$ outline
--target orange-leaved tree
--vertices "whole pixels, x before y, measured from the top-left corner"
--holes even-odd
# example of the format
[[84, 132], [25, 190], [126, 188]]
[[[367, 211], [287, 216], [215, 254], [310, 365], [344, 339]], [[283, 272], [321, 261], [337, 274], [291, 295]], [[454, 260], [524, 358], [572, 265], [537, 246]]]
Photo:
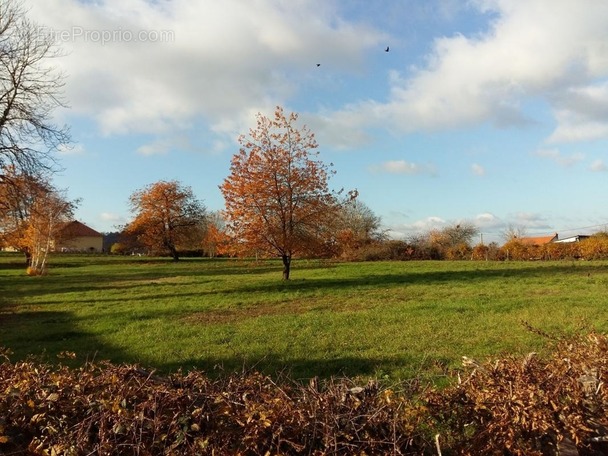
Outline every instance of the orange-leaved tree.
[[136, 214], [134, 220], [129, 223], [124, 230], [126, 234], [136, 235], [138, 240], [152, 250], [163, 250], [169, 252], [174, 261], [180, 260], [178, 248], [198, 244], [204, 235], [204, 230], [206, 209], [202, 202], [195, 197], [191, 187], [183, 185], [176, 181], [159, 181], [134, 192], [130, 197], [130, 207]]
[[251, 129], [248, 137], [242, 136], [239, 141], [241, 145], [239, 153], [233, 156], [229, 175], [220, 187], [225, 200], [225, 216], [229, 230], [233, 238], [233, 247], [245, 254], [255, 252], [281, 256], [283, 264], [283, 279], [289, 280], [291, 261], [295, 254], [317, 254], [326, 248], [333, 235], [332, 224], [339, 206], [337, 195], [328, 189], [328, 180], [333, 171], [318, 158], [318, 145], [312, 132], [305, 126], [298, 129], [296, 123], [298, 116], [294, 113], [286, 115], [281, 107], [276, 107], [273, 119], [257, 113], [257, 128]]
[[46, 267], [47, 254], [52, 249], [62, 224], [70, 219], [77, 205], [77, 201], [69, 201], [62, 192], [53, 187], [49, 182], [48, 178], [21, 173], [13, 166], [8, 166], [0, 170], [0, 236], [4, 244], [25, 254], [27, 265], [31, 267], [30, 272], [37, 275], [43, 273]]
[[23, 253], [28, 267], [31, 261], [31, 249], [26, 237], [27, 224], [30, 217], [32, 206], [36, 196], [47, 190], [47, 186], [32, 176], [18, 172], [14, 166], [6, 166], [0, 170], [0, 237], [5, 245]]
[[208, 256], [212, 258], [221, 255], [230, 254], [231, 239], [226, 230], [226, 224], [219, 212], [214, 211], [208, 215], [205, 235], [202, 241], [201, 246], [206, 256]]

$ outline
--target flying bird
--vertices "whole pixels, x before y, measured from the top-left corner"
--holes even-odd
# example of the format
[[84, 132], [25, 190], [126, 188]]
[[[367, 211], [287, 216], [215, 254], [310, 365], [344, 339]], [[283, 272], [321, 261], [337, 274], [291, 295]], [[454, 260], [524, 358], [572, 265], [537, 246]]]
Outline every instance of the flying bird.
[[317, 63], [316, 66], [318, 67], [322, 64], [319, 63]]
[[389, 46], [387, 46], [385, 50], [385, 52], [389, 52]]

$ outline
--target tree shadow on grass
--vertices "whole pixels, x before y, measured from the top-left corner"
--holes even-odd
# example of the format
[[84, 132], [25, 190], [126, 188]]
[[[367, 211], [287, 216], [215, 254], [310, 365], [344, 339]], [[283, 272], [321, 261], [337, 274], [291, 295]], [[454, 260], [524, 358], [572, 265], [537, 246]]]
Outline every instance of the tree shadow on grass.
[[[273, 259], [264, 259], [260, 260], [229, 258], [182, 258], [177, 262], [167, 257], [126, 257], [89, 255], [83, 255], [79, 257], [72, 255], [55, 254], [51, 259], [50, 263], [52, 267], [70, 269], [98, 266], [114, 267], [118, 268], [125, 266], [139, 268], [139, 273], [145, 274], [146, 267], [151, 275], [157, 274], [176, 273], [183, 275], [223, 275], [235, 273], [243, 274], [250, 273], [262, 274], [275, 271], [280, 277], [282, 273], [282, 266], [279, 260]], [[310, 260], [303, 260], [298, 268], [304, 270], [330, 266], [325, 262]]]
[[451, 270], [437, 271], [413, 271], [409, 268], [402, 273], [392, 273], [364, 274], [354, 277], [343, 277], [294, 279], [275, 283], [265, 283], [258, 285], [245, 285], [237, 289], [242, 292], [260, 292], [302, 290], [325, 290], [364, 287], [378, 287], [400, 285], [427, 285], [445, 283], [462, 283], [475, 281], [481, 285], [486, 281], [490, 281], [498, 279], [511, 280], [517, 280], [535, 278], [553, 279], [558, 278], [575, 282], [580, 285], [581, 278], [588, 278], [597, 272], [604, 272], [605, 265], [588, 263], [584, 264], [559, 263], [550, 265], [544, 264], [536, 266], [520, 268], [499, 267], [484, 269]]
[[84, 331], [75, 325], [76, 318], [71, 312], [41, 311], [19, 312], [11, 306], [4, 304], [0, 300], [0, 327], [4, 328], [0, 333], [0, 346], [9, 349], [12, 353], [11, 360], [22, 360], [32, 357], [41, 361], [54, 363], [58, 361], [57, 355], [63, 352], [73, 352], [77, 354], [77, 358], [73, 361], [62, 360], [63, 363], [75, 366], [94, 359], [125, 360], [127, 356], [121, 348], [104, 343], [94, 334]]
[[[17, 300], [51, 294], [57, 295], [61, 294], [97, 291], [101, 294], [108, 288], [114, 289], [119, 288], [126, 290], [141, 288], [150, 288], [158, 285], [171, 286], [167, 281], [173, 278], [191, 278], [193, 282], [202, 283], [213, 281], [215, 276], [237, 277], [252, 274], [263, 274], [267, 272], [276, 272], [279, 278], [280, 268], [274, 265], [249, 267], [245, 264], [234, 264], [215, 268], [212, 263], [202, 263], [200, 259], [198, 263], [190, 263], [196, 267], [185, 266], [171, 267], [170, 261], [161, 261], [160, 263], [169, 267], [154, 268], [156, 262], [148, 263], [137, 262], [125, 268], [125, 263], [121, 262], [114, 263], [116, 270], [85, 270], [82, 274], [66, 273], [70, 268], [83, 268], [94, 263], [79, 262], [66, 266], [66, 263], [50, 266], [49, 274], [42, 277], [25, 277], [25, 265], [12, 262], [0, 263], [0, 267], [14, 270], [23, 269], [23, 276], [15, 277], [8, 277], [4, 280], [0, 280], [0, 290], [6, 299]], [[181, 283], [174, 283], [175, 290], [179, 291]], [[3, 283], [6, 283], [6, 290], [2, 290]]]
[[211, 357], [188, 360], [178, 363], [168, 363], [158, 366], [159, 371], [166, 374], [180, 370], [199, 370], [205, 372], [208, 376], [213, 377], [250, 371], [260, 372], [275, 378], [284, 377], [298, 381], [305, 381], [311, 378], [316, 377], [327, 379], [340, 377], [355, 378], [377, 378], [391, 372], [410, 372], [412, 377], [421, 372], [423, 367], [427, 374], [442, 363], [446, 366], [435, 370], [436, 375], [444, 375], [447, 370], [447, 362], [435, 360], [434, 366], [426, 365], [422, 367], [423, 358], [418, 359], [396, 356], [388, 354], [386, 358], [375, 358], [344, 356], [328, 359], [305, 358], [285, 360], [280, 354], [271, 353], [259, 359], [249, 358], [219, 358]]
[[25, 273], [26, 268], [27, 266], [25, 261], [24, 259], [21, 263], [13, 262], [8, 263], [4, 262], [0, 262], [0, 271], [3, 270], [21, 270]]
[[302, 292], [328, 293], [363, 288], [376, 288], [390, 293], [390, 287], [444, 284], [475, 283], [482, 287], [488, 283], [502, 280], [514, 283], [524, 279], [555, 280], [570, 281], [578, 287], [582, 286], [598, 272], [603, 272], [604, 265], [587, 263], [574, 266], [568, 263], [520, 268], [511, 268], [501, 264], [497, 268], [432, 271], [419, 271], [404, 268], [404, 273], [364, 273], [354, 277], [322, 277], [295, 279], [283, 282], [278, 277], [276, 281], [260, 280], [255, 283], [238, 281], [238, 277], [244, 273], [237, 269], [234, 273], [233, 284], [228, 288], [224, 285], [219, 289], [208, 288], [204, 290], [185, 291], [183, 284], [178, 281], [173, 283], [168, 280], [172, 278], [194, 277], [196, 283], [213, 283], [213, 279], [204, 274], [176, 271], [175, 276], [167, 275], [165, 271], [150, 271], [141, 273], [126, 274], [118, 277], [101, 274], [90, 274], [68, 278], [59, 276], [55, 277], [29, 278], [31, 285], [17, 289], [6, 290], [5, 295], [13, 300], [50, 294], [56, 295], [54, 299], [46, 301], [37, 301], [37, 305], [48, 304], [61, 304], [61, 298], [57, 297], [65, 293], [88, 293], [80, 300], [70, 298], [71, 303], [104, 302], [116, 302], [116, 297], [104, 297], [104, 291], [121, 289], [126, 293], [135, 290], [142, 300], [170, 298], [179, 298], [185, 301], [200, 299], [206, 296], [229, 295], [235, 293], [256, 294], [262, 297], [267, 293], [285, 293], [287, 298], [291, 292], [297, 293]]
[[[389, 354], [384, 358], [375, 358], [344, 356], [326, 359], [305, 358], [297, 359], [286, 359], [279, 353], [273, 353], [257, 358], [253, 355], [246, 355], [242, 357], [206, 357], [162, 363], [154, 365], [142, 359], [135, 359], [121, 348], [102, 341], [96, 336], [79, 328], [73, 324], [75, 317], [69, 312], [12, 312], [8, 307], [2, 307], [0, 314], [0, 327], [10, 325], [12, 331], [2, 331], [0, 338], [0, 347], [8, 348], [14, 353], [10, 356], [13, 361], [29, 359], [55, 364], [60, 362], [73, 367], [77, 367], [88, 361], [108, 360], [114, 363], [136, 363], [149, 370], [154, 370], [161, 374], [167, 374], [178, 371], [201, 370], [211, 377], [216, 377], [253, 370], [275, 377], [282, 377], [294, 380], [305, 380], [316, 376], [320, 378], [341, 377], [374, 377], [383, 372], [406, 370], [410, 367], [419, 365], [421, 361]], [[73, 360], [57, 357], [64, 352], [74, 352], [78, 356]]]

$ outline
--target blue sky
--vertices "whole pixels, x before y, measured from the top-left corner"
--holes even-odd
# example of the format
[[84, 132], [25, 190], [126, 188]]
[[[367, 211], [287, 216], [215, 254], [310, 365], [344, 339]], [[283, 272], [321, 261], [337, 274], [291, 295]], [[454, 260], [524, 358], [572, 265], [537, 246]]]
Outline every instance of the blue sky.
[[237, 137], [254, 126], [256, 112], [271, 115], [276, 104], [300, 114], [299, 120], [316, 134], [322, 161], [335, 163], [331, 187], [359, 190], [361, 200], [380, 216], [393, 237], [401, 238], [466, 220], [478, 226], [486, 241], [502, 242], [501, 234], [511, 225], [535, 236], [558, 232], [561, 237], [604, 229], [608, 224], [608, 5], [605, 0], [350, 0], [96, 0], [27, 0], [30, 17], [41, 26], [41, 33], [52, 33], [65, 54], [52, 63], [66, 75], [65, 97], [70, 109], [58, 110], [57, 121], [70, 125], [75, 145], [59, 155], [64, 170], [56, 179], [57, 186], [68, 189], [69, 197], [83, 199], [76, 217], [99, 231], [112, 231], [132, 218], [126, 202], [132, 192], [158, 180], [177, 180], [193, 189], [210, 211], [224, 208], [218, 186], [228, 174], [231, 156], [238, 151]]

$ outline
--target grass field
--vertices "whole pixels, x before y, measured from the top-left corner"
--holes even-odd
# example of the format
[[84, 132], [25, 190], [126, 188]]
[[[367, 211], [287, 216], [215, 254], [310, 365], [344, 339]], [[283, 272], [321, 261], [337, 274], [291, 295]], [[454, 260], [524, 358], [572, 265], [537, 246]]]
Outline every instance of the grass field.
[[448, 368], [458, 366], [462, 355], [479, 358], [511, 352], [541, 351], [548, 341], [524, 328], [523, 322], [554, 334], [581, 330], [608, 330], [608, 262], [417, 262], [327, 263], [312, 261], [294, 261], [291, 282], [281, 282], [281, 264], [273, 261], [186, 259], [177, 263], [157, 258], [58, 255], [51, 258], [50, 275], [43, 277], [26, 277], [21, 256], [5, 254], [0, 255], [0, 345], [12, 349], [15, 359], [42, 352], [51, 357], [64, 350], [76, 352], [79, 360], [108, 359], [117, 362], [134, 362], [166, 372], [197, 367], [214, 374], [218, 366], [230, 371], [250, 366], [267, 373], [284, 372], [295, 378], [336, 375], [385, 377], [396, 381], [420, 374], [437, 378]]

